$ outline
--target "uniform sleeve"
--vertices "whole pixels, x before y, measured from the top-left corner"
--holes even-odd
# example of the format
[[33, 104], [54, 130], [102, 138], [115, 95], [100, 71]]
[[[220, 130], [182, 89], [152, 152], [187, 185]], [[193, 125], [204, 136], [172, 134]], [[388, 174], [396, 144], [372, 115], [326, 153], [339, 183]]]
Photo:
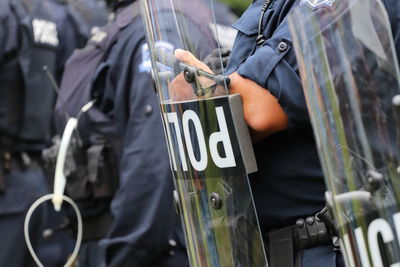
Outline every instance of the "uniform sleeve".
[[[164, 134], [157, 100], [149, 72], [145, 72], [140, 68], [142, 60], [142, 47], [144, 43], [144, 32], [142, 41], [133, 40], [129, 43], [136, 43], [127, 54], [123, 48], [119, 57], [121, 61], [116, 60], [120, 66], [118, 70], [110, 71], [116, 75], [110, 77], [110, 81], [118, 81], [114, 97], [115, 101], [114, 117], [118, 124], [119, 128], [123, 133], [123, 148], [120, 169], [120, 186], [111, 204], [111, 208], [114, 219], [113, 227], [108, 238], [101, 241], [101, 246], [105, 253], [107, 266], [147, 266], [165, 250], [175, 218], [172, 196], [172, 180]], [[123, 61], [133, 61], [126, 65]], [[129, 36], [138, 36], [137, 32]]]
[[272, 37], [265, 42], [263, 46], [256, 50], [254, 54], [247, 58], [245, 62], [238, 67], [237, 72], [242, 76], [252, 80], [262, 87], [268, 89], [277, 99], [289, 118], [289, 128], [294, 127], [300, 127], [309, 125], [309, 119], [297, 64], [289, 30], [286, 20], [284, 20]]

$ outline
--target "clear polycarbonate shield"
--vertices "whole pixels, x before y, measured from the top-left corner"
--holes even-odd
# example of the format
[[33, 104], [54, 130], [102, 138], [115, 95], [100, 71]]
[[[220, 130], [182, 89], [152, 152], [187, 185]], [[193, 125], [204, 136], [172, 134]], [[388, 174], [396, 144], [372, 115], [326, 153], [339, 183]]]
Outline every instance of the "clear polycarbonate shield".
[[[175, 197], [185, 231], [186, 240], [191, 266], [229, 267], [236, 266], [267, 266], [263, 244], [247, 174], [256, 171], [255, 161], [247, 126], [244, 122], [240, 95], [228, 95], [229, 79], [222, 75], [217, 75], [201, 61], [219, 46], [216, 36], [217, 30], [211, 28], [215, 23], [213, 12], [213, 2], [208, 0], [141, 0], [142, 15], [145, 23], [148, 47], [142, 48], [148, 52], [148, 64], [152, 64], [152, 73], [160, 103], [176, 191]], [[178, 48], [190, 52], [174, 51]]]
[[400, 222], [399, 129], [399, 101], [396, 97], [399, 93], [399, 70], [388, 17], [384, 6], [380, 0], [340, 0], [320, 1], [302, 0], [290, 17], [289, 22], [294, 41], [302, 82], [328, 189], [327, 200], [333, 211], [348, 266], [399, 266], [400, 258], [399, 240]]

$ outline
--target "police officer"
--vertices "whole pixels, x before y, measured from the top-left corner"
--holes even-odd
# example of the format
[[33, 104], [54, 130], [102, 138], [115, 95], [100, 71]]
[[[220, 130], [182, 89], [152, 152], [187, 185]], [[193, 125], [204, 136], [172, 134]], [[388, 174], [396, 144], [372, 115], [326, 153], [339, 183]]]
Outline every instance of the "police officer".
[[[66, 61], [70, 57], [74, 50], [84, 47], [92, 32], [95, 32], [97, 28], [105, 25], [108, 20], [108, 14], [105, 2], [102, 0], [76, 0], [72, 1], [68, 0], [52, 0], [48, 2], [58, 29], [59, 45], [57, 52], [56, 72], [48, 75], [55, 76], [47, 79], [53, 79], [57, 84], [60, 82]], [[48, 206], [49, 211], [46, 230], [51, 230], [52, 235], [47, 236], [43, 244], [38, 252], [41, 256], [42, 261], [45, 266], [59, 266], [63, 264], [72, 251], [75, 241], [73, 236], [64, 230], [66, 224], [64, 210], [60, 213], [56, 213], [51, 205]], [[53, 164], [45, 164], [46, 176], [52, 187], [54, 174], [54, 166], [55, 158], [50, 160]], [[52, 151], [52, 147], [43, 151], [46, 159], [48, 155], [46, 151]], [[55, 91], [58, 85], [53, 84]], [[53, 153], [55, 157], [57, 153]]]
[[[120, 186], [111, 204], [111, 210], [114, 218], [114, 222], [108, 238], [101, 240], [100, 244], [105, 257], [106, 266], [137, 266], [172, 267], [189, 266], [182, 232], [179, 221], [174, 211], [172, 197], [173, 183], [159, 110], [159, 106], [150, 75], [151, 68], [149, 54], [141, 19], [137, 18], [121, 34], [103, 66], [104, 74], [96, 78], [103, 83], [94, 82], [95, 90], [103, 92], [100, 107], [113, 116], [120, 132], [123, 133], [123, 148], [120, 166]], [[194, 1], [188, 2], [182, 1], [181, 11], [175, 14], [178, 20], [185, 20], [186, 24], [191, 30], [193, 41], [197, 40], [200, 48], [199, 56], [206, 56], [217, 44], [205, 42], [209, 40], [214, 40], [209, 25], [202, 25], [200, 18], [201, 8], [205, 7], [203, 1]], [[157, 48], [168, 51], [173, 47], [179, 46], [179, 36], [175, 36], [171, 25], [164, 24], [164, 31], [172, 35], [165, 39], [175, 43], [156, 42]], [[130, 2], [138, 3], [135, 1], [122, 1], [116, 8], [122, 8]], [[191, 4], [198, 7], [195, 13], [189, 13], [188, 8]], [[168, 10], [162, 10], [159, 15], [169, 17]], [[203, 34], [211, 38], [204, 38]], [[203, 31], [199, 30], [203, 26]]]
[[[85, 49], [77, 50], [68, 61], [61, 85], [60, 96], [56, 105], [57, 123], [63, 128], [65, 115], [77, 116], [81, 107], [94, 97], [96, 105], [86, 113], [80, 115], [78, 131], [84, 158], [99, 142], [104, 142], [113, 147], [118, 161], [119, 187], [110, 205], [110, 195], [104, 196], [104, 192], [100, 192], [101, 196], [97, 195], [94, 183], [89, 182], [84, 173], [91, 173], [92, 166], [76, 177], [77, 187], [73, 186], [70, 181], [66, 191], [71, 195], [91, 187], [90, 193], [77, 196], [84, 219], [84, 237], [85, 243], [81, 251], [79, 264], [83, 266], [99, 266], [103, 264], [110, 266], [151, 266], [189, 266], [183, 242], [182, 234], [172, 203], [172, 179], [170, 173], [168, 156], [163, 138], [163, 130], [158, 110], [158, 105], [151, 78], [149, 61], [142, 22], [140, 17], [138, 1], [114, 1], [115, 20], [92, 36]], [[97, 162], [93, 165], [102, 165], [107, 159], [100, 163], [89, 155], [86, 161]], [[111, 211], [112, 219], [111, 229], [106, 237], [110, 221], [108, 215]], [[98, 249], [98, 240], [101, 236], [101, 253]]]
[[[23, 233], [23, 223], [26, 212], [32, 202], [40, 196], [48, 192], [47, 183], [44, 176], [41, 158], [41, 150], [49, 145], [51, 134], [51, 124], [52, 108], [55, 96], [54, 85], [48, 76], [56, 76], [61, 65], [59, 54], [66, 55], [78, 45], [71, 39], [65, 38], [64, 26], [70, 25], [71, 21], [67, 22], [67, 18], [57, 16], [65, 11], [59, 6], [55, 6], [53, 0], [7, 0], [0, 3], [0, 99], [0, 182], [1, 186], [0, 203], [0, 215], [1, 247], [0, 266], [33, 266], [33, 262], [25, 243]], [[46, 207], [40, 207], [35, 213], [31, 223], [31, 237], [34, 249], [36, 249], [41, 259], [46, 258], [46, 266], [61, 265], [53, 262], [54, 258], [49, 260], [47, 256], [61, 255], [54, 251], [54, 243], [50, 245], [52, 253], [48, 253], [47, 247], [39, 246], [41, 234], [47, 224], [47, 212]], [[43, 72], [43, 67], [47, 68], [48, 75]], [[61, 262], [66, 258], [57, 257]], [[63, 50], [60, 46], [68, 48]], [[61, 44], [64, 39], [65, 43]]]
[[[299, 221], [299, 226], [304, 227], [308, 225], [304, 221], [316, 224], [314, 215], [325, 207], [324, 193], [325, 186], [311, 127], [308, 117], [300, 79], [297, 72], [297, 65], [288, 26], [285, 19], [291, 9], [298, 5], [298, 1], [290, 0], [280, 0], [270, 1], [258, 0], [253, 3], [234, 26], [239, 31], [227, 71], [232, 79], [231, 93], [240, 92], [245, 100], [248, 96], [251, 109], [246, 109], [246, 101], [244, 101], [245, 117], [251, 131], [259, 171], [250, 177], [261, 228], [269, 241], [267, 245], [271, 265], [280, 264], [306, 266], [315, 265], [336, 266], [337, 256], [331, 241], [328, 237], [319, 244], [306, 244], [302, 247], [296, 247], [300, 242], [294, 242], [297, 233], [296, 222]], [[284, 235], [294, 248], [294, 252], [284, 249], [284, 244], [274, 239], [278, 235]], [[263, 18], [259, 32], [259, 17]], [[243, 90], [241, 86], [248, 86], [249, 90]], [[240, 60], [246, 60], [240, 65]]]
[[[150, 71], [149, 59], [146, 55], [147, 47], [141, 16], [136, 16], [120, 34], [116, 43], [112, 48], [107, 59], [100, 65], [99, 76], [95, 78], [94, 87], [101, 97], [99, 108], [109, 116], [112, 116], [122, 139], [122, 152], [120, 160], [119, 181], [119, 188], [111, 204], [111, 209], [114, 220], [111, 230], [107, 238], [101, 240], [100, 244], [104, 257], [105, 265], [110, 266], [158, 266], [189, 266], [188, 261], [178, 220], [173, 207], [172, 193], [173, 189], [167, 150], [163, 137], [164, 132], [159, 114], [159, 110], [157, 98], [154, 92]], [[138, 1], [127, 0], [116, 3], [116, 21], [123, 21], [123, 17], [130, 8], [139, 9]]]
[[[325, 207], [324, 194], [325, 186], [310, 123], [308, 116], [289, 30], [286, 20], [288, 14], [300, 2], [293, 0], [255, 0], [243, 15], [234, 25], [238, 32], [227, 71], [231, 79], [230, 93], [241, 93], [243, 100], [245, 117], [252, 135], [259, 171], [251, 176], [250, 180], [261, 226], [265, 238], [271, 266], [334, 266], [343, 266], [343, 260], [339, 252], [333, 246], [330, 235], [322, 238], [322, 242], [312, 242], [309, 235], [303, 244], [298, 238], [301, 233], [311, 233], [318, 222], [316, 214]], [[398, 1], [384, 1], [388, 8], [397, 48], [399, 48], [398, 42]], [[207, 68], [189, 53], [178, 49], [175, 54], [179, 60], [198, 67]], [[335, 1], [328, 2], [317, 6], [317, 8], [329, 8]], [[330, 228], [328, 221], [324, 227]], [[286, 248], [293, 247], [294, 251]]]
[[[0, 246], [0, 266], [35, 266], [25, 244], [23, 232], [23, 224], [26, 211], [34, 200], [47, 192], [46, 181], [41, 168], [40, 151], [48, 144], [50, 136], [50, 120], [54, 91], [50, 82], [41, 69], [45, 64], [54, 75], [56, 60], [56, 52], [59, 46], [57, 27], [51, 15], [51, 11], [48, 1], [22, 1], [6, 0], [0, 2], [0, 156], [0, 233], [1, 237]], [[39, 208], [32, 219], [31, 228], [31, 237], [33, 246], [37, 248], [41, 231], [44, 225], [45, 209]]]
[[[306, 243], [295, 242], [297, 235], [297, 229], [311, 229], [317, 222], [315, 215], [325, 207], [324, 195], [325, 189], [323, 177], [308, 116], [300, 80], [297, 70], [297, 64], [286, 19], [287, 14], [300, 2], [293, 0], [255, 0], [249, 7], [240, 19], [233, 25], [238, 31], [232, 54], [227, 70], [231, 79], [230, 92], [242, 94], [245, 119], [251, 131], [259, 171], [250, 177], [251, 184], [261, 228], [265, 238], [271, 266], [292, 266], [296, 264], [304, 266], [334, 266], [342, 264], [341, 258], [334, 249], [329, 235], [314, 243], [308, 238]], [[177, 50], [175, 54], [178, 59], [192, 65], [201, 65], [186, 51]], [[294, 251], [285, 249], [285, 247], [293, 247]], [[283, 238], [286, 242], [280, 242]]]

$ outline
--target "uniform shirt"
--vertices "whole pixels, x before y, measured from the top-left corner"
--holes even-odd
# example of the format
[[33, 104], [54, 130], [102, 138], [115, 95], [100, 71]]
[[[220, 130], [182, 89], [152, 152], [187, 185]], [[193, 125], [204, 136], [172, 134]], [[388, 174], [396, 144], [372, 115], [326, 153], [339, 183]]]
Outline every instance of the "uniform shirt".
[[[287, 14], [300, 2], [295, 0], [274, 0], [264, 16], [264, 35], [267, 39], [264, 45], [252, 54], [255, 47], [258, 28], [258, 21], [264, 0], [255, 0], [234, 26], [239, 31], [227, 71], [229, 73], [236, 71], [241, 75], [254, 81], [261, 86], [269, 90], [277, 99], [289, 118], [289, 125], [288, 129], [275, 134], [254, 146], [258, 165], [259, 171], [250, 177], [258, 213], [263, 230], [282, 226], [293, 222], [296, 217], [313, 214], [323, 207], [325, 187], [307, 111], [298, 72], [297, 65], [287, 22]], [[400, 51], [400, 35], [399, 31], [400, 13], [400, 2], [396, 0], [383, 0], [387, 8], [395, 41], [395, 45], [398, 55]]]
[[[130, 25], [121, 32], [107, 59], [99, 66], [93, 87], [100, 98], [100, 109], [113, 119], [121, 136], [123, 149], [120, 161], [120, 186], [111, 204], [111, 210], [114, 221], [108, 238], [101, 240], [100, 245], [104, 253], [107, 266], [150, 266], [152, 262], [161, 257], [169, 245], [169, 239], [173, 237], [174, 228], [178, 223], [174, 209], [172, 195], [173, 187], [168, 155], [158, 103], [150, 73], [150, 69], [143, 68], [143, 53], [146, 49], [143, 23], [138, 15]], [[187, 262], [183, 261], [176, 266], [188, 266]]]
[[[53, 28], [54, 24], [50, 14], [49, 1], [27, 1], [23, 2], [6, 0], [0, 4], [0, 85], [0, 134], [6, 134], [13, 139], [12, 151], [25, 150], [30, 151], [43, 149], [49, 140], [50, 114], [53, 91], [50, 82], [41, 69], [46, 65], [52, 73], [55, 62], [55, 52], [59, 45], [58, 32]], [[41, 106], [36, 105], [39, 95]], [[32, 34], [25, 34], [32, 30]], [[32, 17], [32, 21], [27, 19]]]
[[[184, 248], [184, 239], [179, 220], [173, 207], [173, 180], [160, 112], [153, 82], [150, 75], [151, 65], [141, 18], [136, 18], [119, 36], [106, 61], [99, 66], [97, 77], [93, 87], [101, 97], [100, 109], [114, 120], [123, 140], [123, 148], [120, 166], [120, 186], [111, 204], [111, 211], [115, 220], [108, 238], [101, 241], [100, 245], [104, 253], [107, 266], [172, 266], [177, 267], [189, 265]], [[211, 20], [202, 1], [182, 1], [181, 10], [173, 15], [162, 6], [163, 1], [156, 7], [161, 10], [158, 17], [162, 33], [167, 33], [162, 42], [157, 42], [155, 46], [172, 53], [174, 48], [182, 48], [182, 38], [175, 29], [175, 21], [168, 21], [174, 18], [191, 30], [185, 33], [184, 43], [190, 47], [196, 47], [196, 56], [203, 58], [217, 46], [209, 26], [203, 22]], [[176, 241], [177, 247], [172, 249], [176, 256], [169, 256], [169, 250]], [[177, 257], [183, 253], [184, 259]]]
[[[57, 25], [58, 35], [60, 43], [59, 56], [58, 64], [60, 68], [64, 65], [66, 60], [72, 53], [75, 48], [79, 48], [83, 46], [90, 33], [88, 32], [84, 35], [75, 23], [70, 13], [75, 11], [73, 9], [69, 9], [66, 3], [58, 0], [53, 0], [47, 2], [53, 12], [53, 17]], [[2, 1], [0, 8], [0, 29], [1, 27], [0, 36], [0, 64], [4, 58], [4, 54], [11, 53], [18, 49], [18, 37], [17, 33], [18, 25], [18, 21], [14, 13], [10, 9], [8, 1]], [[97, 20], [105, 22], [104, 14], [99, 14], [103, 20]], [[88, 25], [80, 25], [79, 27], [88, 27]], [[79, 17], [79, 14], [74, 15]]]
[[250, 79], [271, 92], [277, 99], [289, 118], [289, 127], [285, 130], [272, 135], [254, 146], [259, 171], [251, 175], [250, 179], [257, 211], [262, 229], [264, 231], [294, 223], [296, 218], [314, 214], [323, 208], [325, 203], [324, 198], [325, 186], [306, 106], [298, 71], [295, 55], [287, 22], [287, 15], [293, 7], [297, 6], [299, 1], [295, 0], [274, 0], [264, 16], [264, 35], [267, 39], [263, 46], [257, 49], [252, 56], [252, 52], [255, 48], [258, 29], [258, 22], [264, 0], [256, 0], [233, 26], [239, 31], [233, 49], [232, 55], [227, 68], [228, 74], [236, 71], [242, 76]]
[[[50, 138], [50, 128], [51, 106], [54, 101], [54, 89], [49, 79], [42, 69], [46, 64], [51, 74], [56, 77], [56, 81], [60, 77], [66, 58], [70, 55], [75, 48], [84, 44], [85, 38], [82, 37], [71, 16], [66, 3], [62, 3], [58, 0], [31, 0], [26, 2], [32, 5], [40, 3], [43, 11], [48, 19], [56, 23], [57, 29], [56, 36], [57, 44], [49, 50], [56, 54], [56, 58], [51, 58], [47, 55], [43, 56], [41, 46], [35, 45], [26, 45], [30, 43], [22, 41], [20, 30], [21, 28], [19, 19], [14, 9], [11, 9], [11, 0], [6, 0], [0, 2], [0, 69], [3, 75], [0, 76], [0, 80], [4, 89], [0, 89], [0, 94], [2, 99], [13, 99], [16, 101], [7, 101], [11, 103], [12, 111], [10, 112], [7, 104], [0, 103], [0, 114], [14, 114], [7, 126], [6, 134], [11, 134], [13, 138], [18, 138], [22, 140], [12, 149], [21, 150], [41, 150], [49, 144]], [[38, 119], [33, 123], [27, 124], [25, 128], [19, 131], [20, 123], [32, 120], [33, 115], [43, 119]], [[29, 91], [33, 95], [40, 96], [40, 105], [37, 104], [38, 98], [29, 97], [24, 95]], [[31, 117], [23, 114], [25, 109], [35, 111]], [[20, 88], [20, 90], [6, 91], [7, 87]], [[22, 52], [28, 48], [35, 52]], [[37, 15], [35, 12], [41, 13], [33, 8], [32, 14]], [[23, 97], [27, 97], [30, 101], [23, 101]], [[24, 77], [22, 70], [26, 73], [31, 72]], [[30, 60], [36, 61], [34, 66]], [[13, 66], [7, 63], [15, 62]], [[35, 82], [41, 85], [36, 87]], [[50, 34], [46, 32], [42, 36]], [[36, 88], [42, 90], [37, 92]], [[25, 108], [28, 106], [32, 107], [29, 109]], [[23, 2], [19, 5], [23, 6]]]

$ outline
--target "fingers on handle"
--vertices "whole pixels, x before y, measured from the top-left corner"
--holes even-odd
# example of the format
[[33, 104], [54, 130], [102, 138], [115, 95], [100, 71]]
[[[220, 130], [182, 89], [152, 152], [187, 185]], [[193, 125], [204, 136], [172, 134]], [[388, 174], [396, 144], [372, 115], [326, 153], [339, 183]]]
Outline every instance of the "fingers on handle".
[[176, 58], [181, 61], [187, 64], [189, 64], [191, 65], [197, 61], [198, 61], [193, 55], [193, 54], [187, 51], [180, 49], [176, 49], [174, 53]]

